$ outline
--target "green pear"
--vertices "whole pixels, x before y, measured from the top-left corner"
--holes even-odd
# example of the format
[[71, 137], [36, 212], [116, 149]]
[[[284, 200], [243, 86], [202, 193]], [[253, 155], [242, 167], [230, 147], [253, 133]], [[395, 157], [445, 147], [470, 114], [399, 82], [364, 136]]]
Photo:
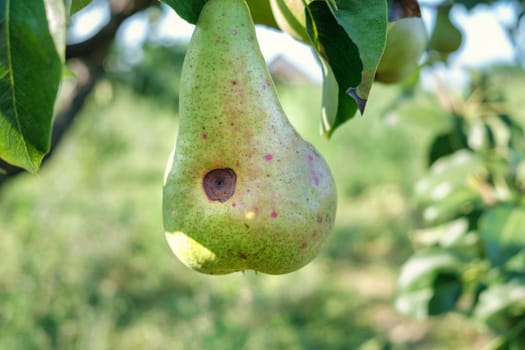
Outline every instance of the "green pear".
[[387, 36], [384, 51], [381, 59], [376, 71], [375, 80], [384, 83], [396, 83], [401, 81], [408, 77], [416, 68], [420, 59], [426, 48], [428, 39], [423, 20], [419, 17], [406, 17], [387, 23]]
[[450, 17], [451, 4], [443, 4], [445, 5], [438, 6], [434, 25], [428, 45], [429, 50], [433, 50], [440, 54], [443, 59], [447, 58], [449, 54], [459, 49], [462, 43], [462, 32], [451, 22]]
[[[270, 0], [271, 8], [276, 22], [281, 30], [298, 40], [308, 43], [310, 40], [306, 30], [306, 24], [305, 9], [303, 0]], [[309, 3], [313, 0], [308, 0], [307, 3]]]
[[279, 101], [276, 90], [257, 42], [254, 26], [245, 0], [208, 0], [204, 6], [196, 25], [183, 65], [179, 103], [179, 130], [173, 157], [168, 165], [163, 190], [163, 217], [167, 240], [175, 255], [188, 267], [207, 274], [224, 274], [244, 270], [253, 270], [269, 274], [283, 274], [299, 269], [315, 257], [332, 229], [336, 211], [336, 189], [331, 173], [325, 161], [312, 145], [302, 139], [289, 122]]

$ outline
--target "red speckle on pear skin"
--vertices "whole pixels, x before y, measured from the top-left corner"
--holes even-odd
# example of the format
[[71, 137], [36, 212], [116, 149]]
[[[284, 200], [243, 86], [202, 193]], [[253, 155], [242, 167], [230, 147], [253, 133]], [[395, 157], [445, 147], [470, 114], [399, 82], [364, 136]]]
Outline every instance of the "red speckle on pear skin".
[[267, 154], [265, 154], [264, 159], [267, 161], [271, 161], [273, 159], [273, 155], [269, 153]]
[[208, 140], [208, 135], [205, 133], [202, 134], [202, 139], [204, 140]]
[[279, 215], [278, 214], [275, 210], [272, 210], [271, 215], [270, 213], [271, 218], [275, 218]]
[[236, 202], [234, 202], [230, 205], [233, 207], [236, 207]]
[[320, 182], [320, 178], [318, 174], [313, 170], [311, 170], [310, 173], [312, 183], [316, 186], [318, 186]]
[[266, 90], [270, 85], [270, 81], [267, 79], [266, 78], [264, 82], [261, 86], [261, 89], [264, 90]]
[[322, 178], [322, 173], [319, 172], [315, 170], [314, 160], [315, 152], [312, 156], [312, 154], [309, 154], [305, 157], [307, 157], [307, 161], [310, 169], [310, 173], [311, 183], [316, 186], [319, 186], [321, 178]]
[[302, 242], [300, 245], [300, 249], [305, 249], [307, 246], [307, 242]]
[[323, 219], [322, 216], [318, 215], [317, 218], [317, 222], [318, 224], [322, 224], [323, 223]]

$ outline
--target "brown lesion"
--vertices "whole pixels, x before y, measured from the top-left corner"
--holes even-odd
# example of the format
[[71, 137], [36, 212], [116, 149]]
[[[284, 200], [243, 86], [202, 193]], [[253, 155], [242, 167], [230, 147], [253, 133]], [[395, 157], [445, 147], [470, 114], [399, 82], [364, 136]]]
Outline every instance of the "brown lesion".
[[205, 193], [208, 198], [213, 201], [225, 202], [232, 197], [235, 191], [236, 183], [236, 173], [232, 169], [228, 168], [224, 168], [222, 169], [214, 169], [205, 174], [203, 178], [203, 188]]

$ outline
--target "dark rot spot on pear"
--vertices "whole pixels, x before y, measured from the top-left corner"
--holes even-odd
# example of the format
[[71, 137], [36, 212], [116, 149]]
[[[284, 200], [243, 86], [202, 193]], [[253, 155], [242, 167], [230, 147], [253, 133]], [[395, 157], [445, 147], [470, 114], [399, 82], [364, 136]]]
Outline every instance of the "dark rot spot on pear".
[[300, 249], [305, 249], [307, 246], [307, 242], [302, 242], [300, 245]]
[[236, 181], [236, 174], [232, 169], [228, 168], [222, 169], [215, 169], [208, 172], [203, 178], [203, 188], [208, 198], [213, 201], [226, 202], [230, 198], [231, 198], [235, 191]]

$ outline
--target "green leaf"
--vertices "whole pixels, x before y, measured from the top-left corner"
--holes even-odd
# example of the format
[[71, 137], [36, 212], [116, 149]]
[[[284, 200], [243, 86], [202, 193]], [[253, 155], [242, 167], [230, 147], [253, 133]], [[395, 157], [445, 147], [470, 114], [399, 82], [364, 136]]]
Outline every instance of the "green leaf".
[[[331, 0], [327, 2], [338, 23], [344, 30], [358, 49], [360, 59], [362, 64], [361, 79], [359, 85], [348, 87], [357, 96], [358, 106], [362, 100], [366, 101], [373, 83], [376, 69], [382, 56], [386, 40], [387, 18], [387, 3], [383, 0], [370, 0], [365, 2], [356, 0]], [[363, 107], [359, 109], [363, 112], [364, 108], [364, 101]]]
[[431, 286], [435, 277], [439, 272], [448, 271], [457, 271], [461, 266], [460, 260], [450, 252], [442, 249], [435, 249], [417, 252], [402, 266], [398, 281], [398, 286], [401, 291], [412, 290], [417, 290], [422, 288]]
[[481, 198], [479, 193], [472, 183], [471, 179], [485, 171], [483, 160], [477, 155], [469, 151], [464, 150], [460, 150], [448, 156], [439, 158], [431, 167], [428, 175], [423, 178], [416, 184], [415, 191], [415, 198], [420, 206], [425, 207], [424, 214], [424, 219], [429, 222], [438, 222], [453, 219], [459, 215], [466, 215], [480, 204]]
[[198, 18], [201, 10], [207, 0], [161, 0], [174, 9], [180, 17], [192, 24], [196, 24]]
[[10, 163], [24, 168], [33, 173], [37, 171], [44, 155], [49, 151], [50, 143], [50, 135], [54, 103], [61, 75], [61, 63], [48, 28], [45, 7], [43, 1], [27, 0], [0, 0], [0, 157]]
[[464, 150], [460, 150], [448, 156], [439, 158], [431, 167], [428, 175], [421, 179], [416, 185], [415, 190], [418, 202], [426, 202], [430, 203], [440, 201], [456, 187], [466, 186], [468, 182], [468, 178], [482, 172], [484, 168], [483, 160], [477, 154]]
[[457, 273], [444, 272], [446, 273], [440, 273], [434, 278], [433, 285], [433, 294], [428, 303], [428, 311], [429, 315], [439, 315], [445, 313], [454, 309], [462, 293], [463, 287], [460, 275]]
[[481, 293], [478, 303], [474, 311], [474, 317], [486, 323], [492, 328], [497, 331], [504, 332], [509, 331], [512, 327], [516, 325], [516, 318], [521, 319], [525, 316], [525, 287], [523, 281], [513, 280], [503, 284], [498, 284], [492, 285], [487, 289]]
[[[320, 58], [325, 80], [323, 87], [323, 105], [322, 109], [323, 117], [322, 130], [326, 137], [330, 137], [334, 130], [343, 123], [354, 116], [358, 106], [357, 102], [345, 92], [350, 88], [357, 86], [361, 80], [361, 74], [362, 66], [358, 50], [345, 31], [337, 22], [326, 3], [322, 1], [313, 1], [307, 6], [306, 21], [307, 31], [312, 41], [317, 54]], [[337, 90], [334, 84], [334, 79], [337, 84]]]
[[65, 62], [66, 33], [66, 10], [64, 0], [44, 0], [46, 11], [48, 24], [50, 33], [53, 39], [56, 49], [62, 62]]
[[81, 10], [92, 2], [92, 0], [73, 0], [71, 2], [70, 10], [69, 12], [71, 16]]
[[402, 313], [416, 317], [421, 318], [445, 312], [454, 307], [462, 291], [462, 284], [459, 276], [462, 266], [461, 261], [449, 251], [435, 249], [433, 250], [421, 251], [415, 254], [403, 265], [398, 281], [398, 293], [395, 303], [396, 308]]
[[322, 103], [321, 116], [322, 116], [321, 129], [324, 134], [329, 137], [337, 127], [344, 123], [345, 121], [354, 116], [357, 110], [357, 106], [354, 100], [345, 93], [339, 86], [332, 70], [328, 64], [322, 57], [318, 56], [322, 68], [323, 76]]
[[462, 130], [462, 126], [457, 124], [461, 124], [463, 123], [456, 118], [454, 120], [454, 127], [449, 131], [445, 133], [440, 134], [436, 136], [431, 144], [428, 156], [428, 165], [431, 166], [434, 162], [443, 157], [450, 155], [459, 150], [463, 149], [467, 149], [467, 139]]
[[457, 246], [463, 247], [470, 244], [475, 244], [475, 242], [468, 242], [466, 238], [468, 231], [468, 220], [465, 218], [460, 218], [453, 221], [440, 225], [415, 231], [415, 241], [418, 243], [428, 247], [439, 246], [446, 248], [451, 248]]
[[500, 266], [504, 264], [515, 255], [525, 250], [525, 209], [507, 204], [502, 204], [485, 212], [480, 219], [479, 230], [481, 239], [484, 244], [485, 253], [493, 265]]
[[420, 319], [425, 319], [428, 315], [428, 305], [429, 301], [432, 297], [433, 291], [431, 287], [427, 287], [412, 291], [404, 291], [397, 296], [395, 300], [395, 307], [400, 313], [414, 317]]

